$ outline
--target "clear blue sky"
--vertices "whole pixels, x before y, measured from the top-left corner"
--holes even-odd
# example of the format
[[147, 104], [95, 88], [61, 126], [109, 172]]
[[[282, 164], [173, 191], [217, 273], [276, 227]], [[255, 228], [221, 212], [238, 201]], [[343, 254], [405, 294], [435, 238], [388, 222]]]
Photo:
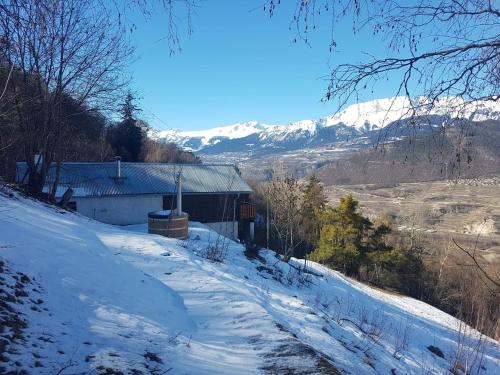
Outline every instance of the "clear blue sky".
[[[132, 41], [137, 49], [137, 58], [132, 67], [133, 88], [142, 98], [139, 103], [144, 110], [143, 116], [153, 127], [161, 129], [177, 128], [183, 130], [195, 130], [253, 120], [271, 124], [283, 124], [303, 119], [319, 118], [335, 112], [337, 103], [320, 103], [327, 84], [322, 78], [329, 73], [329, 64], [361, 60], [363, 51], [380, 55], [386, 52], [380, 40], [371, 38], [370, 33], [353, 36], [350, 22], [336, 27], [336, 34], [339, 45], [337, 53], [329, 54], [329, 45], [331, 30], [328, 17], [319, 19], [317, 29], [311, 33], [310, 47], [301, 42], [293, 43], [295, 32], [289, 29], [294, 10], [292, 1], [283, 1], [273, 19], [261, 8], [253, 9], [263, 3], [259, 0], [209, 0], [202, 3], [193, 16], [193, 33], [191, 37], [187, 37], [184, 26], [180, 25], [182, 51], [171, 57], [164, 37], [166, 33], [166, 19], [160, 8], [147, 22], [141, 17], [137, 17], [137, 29], [132, 35]], [[364, 100], [394, 95], [395, 86], [385, 84], [372, 94], [368, 92]]]

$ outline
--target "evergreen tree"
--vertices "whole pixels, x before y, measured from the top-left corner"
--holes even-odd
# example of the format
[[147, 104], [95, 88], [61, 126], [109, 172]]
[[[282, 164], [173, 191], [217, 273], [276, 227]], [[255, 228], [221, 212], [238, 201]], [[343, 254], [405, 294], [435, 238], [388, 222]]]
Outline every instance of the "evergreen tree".
[[320, 235], [318, 247], [311, 254], [311, 259], [327, 265], [331, 267], [342, 271], [348, 274], [357, 274], [362, 257], [366, 249], [368, 233], [374, 226], [369, 219], [365, 218], [358, 213], [358, 203], [350, 193], [347, 197], [341, 198], [339, 206], [333, 209], [328, 207], [323, 213], [321, 217], [323, 224]]
[[124, 121], [131, 120], [135, 122], [137, 121], [136, 114], [136, 113], [142, 111], [134, 103], [136, 99], [133, 94], [129, 91], [126, 96], [125, 99], [120, 108], [119, 111], [122, 116], [122, 121]]
[[321, 214], [321, 229], [319, 241], [316, 248], [311, 254], [311, 259], [343, 272], [349, 275], [358, 276], [363, 280], [382, 287], [388, 287], [399, 290], [416, 297], [421, 289], [421, 277], [423, 270], [423, 264], [419, 254], [399, 246], [393, 247], [385, 243], [385, 238], [391, 231], [390, 226], [383, 224], [377, 227], [367, 218], [363, 217], [358, 211], [359, 202], [349, 195], [340, 199], [340, 205], [336, 208], [326, 207]]
[[134, 162], [141, 161], [141, 152], [143, 141], [143, 130], [138, 126], [138, 121], [135, 115], [139, 110], [134, 103], [135, 97], [129, 92], [126, 97], [124, 102], [120, 108], [120, 112], [122, 116], [122, 121], [109, 129], [107, 135], [108, 141], [115, 151], [116, 155], [121, 156], [123, 161], [129, 161]]

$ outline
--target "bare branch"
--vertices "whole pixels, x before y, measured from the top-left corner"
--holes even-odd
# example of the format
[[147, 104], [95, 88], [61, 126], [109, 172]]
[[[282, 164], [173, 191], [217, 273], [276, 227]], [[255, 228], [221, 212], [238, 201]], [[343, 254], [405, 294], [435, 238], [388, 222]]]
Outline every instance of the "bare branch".
[[[337, 100], [339, 109], [353, 100], [357, 101], [363, 93], [388, 80], [400, 83], [396, 95], [402, 94], [411, 99], [421, 96], [429, 98], [426, 107], [430, 111], [435, 107], [439, 98], [457, 96], [467, 102], [479, 100], [497, 100], [500, 89], [500, 11], [497, 4], [486, 0], [468, 1], [444, 0], [436, 1], [424, 0], [408, 3], [392, 0], [311, 0], [305, 1], [297, 0], [292, 22], [298, 35], [294, 38], [308, 43], [308, 35], [319, 23], [317, 19], [323, 15], [331, 19], [332, 39], [330, 45], [330, 52], [342, 47], [335, 39], [335, 30], [343, 20], [351, 21], [354, 35], [365, 29], [381, 40], [393, 57], [373, 56], [362, 62], [335, 65], [327, 78], [328, 84], [324, 100]], [[265, 4], [270, 16], [274, 15], [280, 2], [269, 0]], [[427, 51], [421, 52], [424, 47]]]
[[0, 95], [0, 99], [1, 101], [4, 96], [6, 91], [12, 74], [12, 72], [14, 68], [14, 64], [12, 64], [8, 75], [5, 83], [4, 88], [1, 94]]
[[452, 239], [453, 243], [465, 254], [467, 255], [469, 259], [473, 261], [473, 266], [490, 282], [495, 286], [495, 290], [491, 291], [496, 294], [500, 294], [500, 282], [496, 280], [491, 276], [489, 274], [479, 262], [478, 263], [477, 257], [475, 253], [475, 248], [472, 252], [466, 249], [457, 243], [455, 239]]

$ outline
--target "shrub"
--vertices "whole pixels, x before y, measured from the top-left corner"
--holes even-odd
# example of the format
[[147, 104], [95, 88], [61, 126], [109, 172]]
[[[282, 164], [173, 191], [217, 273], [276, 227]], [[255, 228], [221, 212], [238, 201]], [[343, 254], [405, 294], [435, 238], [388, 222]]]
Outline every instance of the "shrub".
[[201, 255], [208, 260], [212, 261], [213, 262], [223, 262], [227, 254], [227, 251], [228, 245], [223, 242], [221, 242], [217, 241], [213, 243], [209, 243], [206, 248], [202, 251]]

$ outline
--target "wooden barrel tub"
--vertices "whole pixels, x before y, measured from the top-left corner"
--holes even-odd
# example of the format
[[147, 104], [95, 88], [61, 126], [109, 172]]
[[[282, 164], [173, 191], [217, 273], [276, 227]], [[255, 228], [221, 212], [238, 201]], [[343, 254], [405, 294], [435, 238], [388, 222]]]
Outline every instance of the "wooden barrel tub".
[[188, 214], [183, 212], [180, 216], [174, 212], [172, 215], [170, 210], [165, 210], [163, 211], [156, 211], [148, 213], [148, 233], [153, 234], [158, 234], [166, 237], [180, 239], [186, 239], [188, 236]]

